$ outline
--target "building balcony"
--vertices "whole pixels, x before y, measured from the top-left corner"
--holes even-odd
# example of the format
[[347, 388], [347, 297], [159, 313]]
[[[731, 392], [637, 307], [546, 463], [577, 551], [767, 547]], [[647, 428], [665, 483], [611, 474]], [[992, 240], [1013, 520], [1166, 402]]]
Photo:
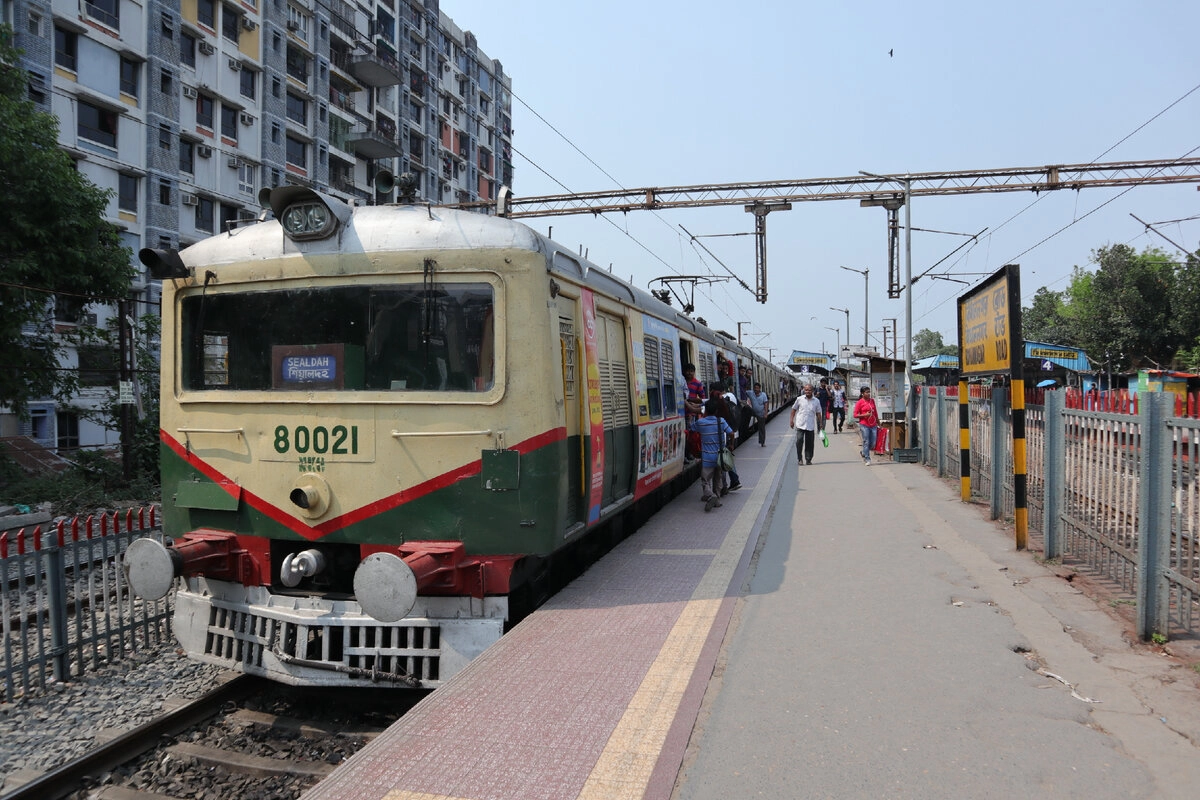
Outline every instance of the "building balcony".
[[377, 46], [375, 52], [352, 55], [350, 61], [350, 71], [353, 76], [367, 86], [376, 87], [399, 85], [402, 81], [402, 68], [395, 56]]
[[403, 151], [393, 135], [389, 137], [373, 123], [364, 123], [352, 129], [347, 139], [347, 143], [357, 155], [367, 158], [387, 158], [400, 156]]

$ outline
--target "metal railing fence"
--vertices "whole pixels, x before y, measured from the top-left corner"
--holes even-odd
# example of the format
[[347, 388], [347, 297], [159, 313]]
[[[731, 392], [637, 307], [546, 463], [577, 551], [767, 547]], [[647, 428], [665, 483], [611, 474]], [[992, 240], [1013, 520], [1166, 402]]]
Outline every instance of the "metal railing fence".
[[[1168, 393], [1146, 393], [1139, 403], [1115, 412], [1069, 407], [1061, 392], [1045, 392], [1043, 405], [1026, 405], [1026, 467], [1029, 547], [1042, 549], [1046, 559], [1060, 558], [1107, 580], [1137, 603], [1139, 636], [1197, 634], [1200, 627], [1200, 419], [1181, 415], [1179, 401]], [[1012, 519], [1014, 510], [1011, 404], [1007, 386], [990, 390], [973, 385], [970, 398], [971, 496], [989, 504], [993, 519]], [[940, 476], [957, 480], [960, 448], [957, 387], [925, 387], [919, 395], [917, 421], [922, 463], [935, 468]]]
[[50, 680], [65, 681], [144, 648], [160, 645], [171, 638], [169, 601], [147, 602], [133, 596], [127, 586], [119, 558], [132, 540], [149, 535], [161, 535], [158, 509], [152, 507], [61, 521], [45, 530], [39, 527], [0, 534], [0, 577], [3, 581], [0, 604], [0, 700], [10, 702], [45, 688]]

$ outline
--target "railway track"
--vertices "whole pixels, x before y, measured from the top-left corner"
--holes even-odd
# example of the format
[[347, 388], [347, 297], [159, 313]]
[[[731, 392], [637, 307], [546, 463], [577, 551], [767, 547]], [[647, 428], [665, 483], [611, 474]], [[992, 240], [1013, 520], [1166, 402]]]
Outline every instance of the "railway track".
[[284, 800], [299, 796], [415, 704], [426, 692], [372, 692], [368, 690], [325, 690], [284, 686], [240, 674], [200, 698], [189, 701], [141, 726], [120, 735], [3, 796], [0, 800], [134, 800], [138, 798], [257, 797]]

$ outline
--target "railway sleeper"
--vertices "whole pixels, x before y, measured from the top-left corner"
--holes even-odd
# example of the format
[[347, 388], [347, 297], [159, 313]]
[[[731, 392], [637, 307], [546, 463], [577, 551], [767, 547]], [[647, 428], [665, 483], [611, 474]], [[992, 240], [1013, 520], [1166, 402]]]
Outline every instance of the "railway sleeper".
[[331, 773], [335, 765], [320, 763], [277, 759], [227, 751], [202, 745], [184, 742], [173, 745], [167, 749], [168, 753], [177, 758], [224, 769], [230, 772], [264, 778], [276, 776], [286, 777], [299, 776], [321, 779]]

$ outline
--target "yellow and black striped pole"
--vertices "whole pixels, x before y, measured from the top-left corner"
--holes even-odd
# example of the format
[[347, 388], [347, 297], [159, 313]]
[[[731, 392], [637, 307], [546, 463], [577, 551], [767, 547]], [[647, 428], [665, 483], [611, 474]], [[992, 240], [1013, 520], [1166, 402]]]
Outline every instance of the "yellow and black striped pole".
[[968, 382], [964, 379], [959, 381], [958, 401], [959, 405], [959, 424], [961, 500], [969, 503], [971, 496], [970, 432], [970, 400], [968, 392]]

